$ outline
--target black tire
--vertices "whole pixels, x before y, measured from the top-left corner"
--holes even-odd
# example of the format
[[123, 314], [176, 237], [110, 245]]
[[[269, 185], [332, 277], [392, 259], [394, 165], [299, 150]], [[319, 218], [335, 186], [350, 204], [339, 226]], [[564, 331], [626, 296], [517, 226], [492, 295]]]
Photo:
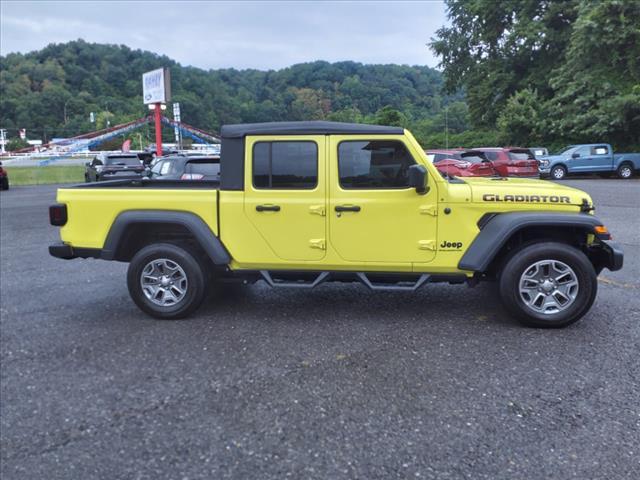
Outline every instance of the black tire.
[[558, 166], [553, 167], [550, 172], [550, 178], [553, 180], [562, 180], [566, 177], [567, 173], [567, 171], [565, 167], [561, 165], [556, 165]]
[[7, 177], [3, 177], [0, 188], [5, 191], [9, 189], [9, 182]]
[[[588, 312], [594, 302], [597, 292], [597, 275], [593, 266], [584, 253], [576, 248], [566, 244], [548, 241], [531, 244], [514, 252], [506, 262], [500, 274], [499, 285], [500, 295], [505, 308], [517, 318], [523, 324], [531, 327], [558, 328], [567, 326], [577, 321]], [[578, 283], [578, 290], [574, 300], [560, 311], [549, 313], [542, 313], [533, 309], [526, 304], [520, 293], [520, 280], [527, 270], [534, 264], [545, 260], [558, 261], [563, 263], [572, 269]]]
[[[207, 293], [207, 276], [196, 256], [188, 250], [177, 245], [165, 243], [159, 243], [145, 247], [135, 254], [130, 263], [127, 274], [127, 283], [131, 298], [142, 311], [156, 318], [169, 320], [185, 318], [196, 310], [202, 303]], [[159, 305], [153, 302], [144, 292], [141, 283], [142, 271], [155, 259], [160, 260], [165, 259], [172, 262], [180, 267], [186, 276], [186, 291], [180, 300], [171, 305]]]
[[618, 168], [616, 172], [618, 178], [625, 179], [629, 179], [633, 177], [633, 166], [627, 163], [622, 163]]

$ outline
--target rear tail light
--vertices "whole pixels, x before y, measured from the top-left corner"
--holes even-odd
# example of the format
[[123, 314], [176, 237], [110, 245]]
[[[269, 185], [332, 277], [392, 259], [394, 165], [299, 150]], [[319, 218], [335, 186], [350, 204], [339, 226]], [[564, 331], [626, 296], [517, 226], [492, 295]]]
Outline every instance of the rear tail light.
[[49, 207], [49, 212], [50, 224], [54, 226], [64, 226], [67, 222], [67, 208], [66, 204], [54, 204]]
[[203, 174], [191, 173], [186, 173], [181, 176], [181, 180], [200, 180], [204, 178], [204, 176]]

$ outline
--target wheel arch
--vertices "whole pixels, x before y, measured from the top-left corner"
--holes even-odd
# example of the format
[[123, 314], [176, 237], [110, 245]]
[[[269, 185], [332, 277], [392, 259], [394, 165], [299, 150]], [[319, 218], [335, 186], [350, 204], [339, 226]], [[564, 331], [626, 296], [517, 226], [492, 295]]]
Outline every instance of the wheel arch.
[[582, 240], [586, 244], [586, 236], [594, 233], [594, 228], [602, 223], [594, 216], [582, 213], [549, 213], [527, 212], [507, 212], [509, 213], [494, 214], [488, 221], [480, 222], [481, 230], [459, 261], [458, 268], [481, 273], [486, 273], [498, 268], [503, 259], [515, 248], [534, 241], [546, 240], [559, 241], [579, 246]]
[[558, 162], [550, 166], [550, 172], [553, 171], [554, 168], [561, 167], [565, 170], [565, 174], [567, 174], [569, 173], [569, 169], [566, 163], [562, 162]]
[[195, 247], [203, 253], [216, 265], [228, 265], [232, 258], [220, 240], [200, 217], [190, 212], [159, 210], [132, 210], [120, 213], [113, 222], [105, 241], [100, 258], [107, 260], [129, 261], [140, 248], [154, 242], [179, 241], [193, 243]]

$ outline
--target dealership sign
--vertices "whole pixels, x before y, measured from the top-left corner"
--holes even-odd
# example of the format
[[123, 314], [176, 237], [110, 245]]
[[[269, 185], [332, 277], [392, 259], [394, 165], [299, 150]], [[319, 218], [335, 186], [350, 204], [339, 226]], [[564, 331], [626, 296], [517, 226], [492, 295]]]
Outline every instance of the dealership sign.
[[167, 103], [170, 99], [170, 76], [168, 68], [161, 68], [143, 74], [142, 78], [143, 88], [143, 98], [144, 104]]

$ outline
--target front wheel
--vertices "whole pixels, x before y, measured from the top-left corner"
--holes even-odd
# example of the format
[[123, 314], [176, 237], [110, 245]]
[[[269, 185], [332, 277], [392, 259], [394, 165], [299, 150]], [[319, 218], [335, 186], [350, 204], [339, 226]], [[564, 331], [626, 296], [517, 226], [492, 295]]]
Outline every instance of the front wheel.
[[593, 266], [583, 252], [574, 247], [565, 244], [553, 242], [541, 242], [523, 248], [515, 252], [507, 262], [500, 275], [499, 287], [502, 300], [506, 308], [524, 324], [533, 327], [564, 327], [577, 321], [586, 314], [594, 302], [597, 291], [597, 276]]
[[632, 167], [628, 164], [624, 164], [619, 166], [617, 170], [617, 176], [622, 179], [628, 179], [632, 177], [633, 175], [633, 171]]
[[132, 258], [127, 275], [127, 282], [130, 296], [139, 308], [149, 315], [161, 319], [176, 319], [183, 318], [191, 314], [200, 306], [206, 295], [206, 274], [194, 255], [185, 249], [173, 244], [160, 243], [144, 247]]
[[8, 190], [9, 188], [9, 182], [7, 177], [3, 177], [2, 179], [1, 186], [0, 188], [3, 190]]
[[560, 180], [564, 179], [567, 173], [565, 167], [561, 166], [555, 166], [551, 171], [551, 177], [556, 180]]

